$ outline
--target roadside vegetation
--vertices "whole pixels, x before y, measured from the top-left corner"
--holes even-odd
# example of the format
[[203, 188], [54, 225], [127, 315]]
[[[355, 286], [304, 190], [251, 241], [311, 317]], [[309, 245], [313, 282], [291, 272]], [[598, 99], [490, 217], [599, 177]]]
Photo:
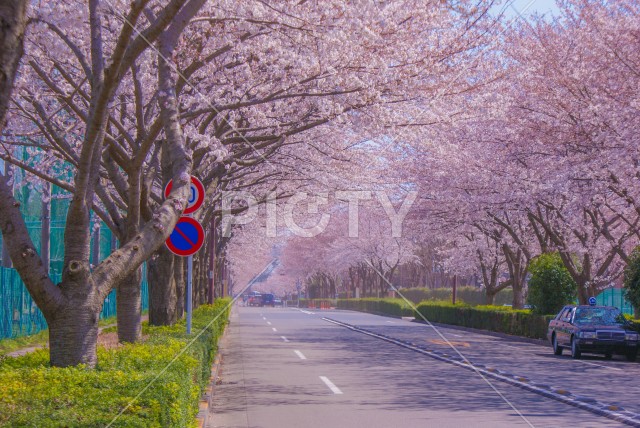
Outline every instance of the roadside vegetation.
[[[122, 414], [113, 425], [117, 427], [158, 427], [162, 426], [181, 427], [192, 427], [198, 410], [198, 401], [209, 379], [211, 366], [217, 350], [217, 344], [227, 322], [229, 299], [220, 299], [213, 305], [203, 305], [194, 311], [192, 336], [186, 335], [184, 321], [165, 327], [146, 326], [143, 330], [143, 341], [135, 344], [122, 344], [110, 349], [98, 347], [99, 362], [94, 371], [83, 365], [64, 368], [50, 367], [47, 349], [38, 350], [21, 357], [0, 357], [0, 427], [28, 426], [105, 427], [124, 409]], [[151, 382], [150, 388], [143, 390]]]

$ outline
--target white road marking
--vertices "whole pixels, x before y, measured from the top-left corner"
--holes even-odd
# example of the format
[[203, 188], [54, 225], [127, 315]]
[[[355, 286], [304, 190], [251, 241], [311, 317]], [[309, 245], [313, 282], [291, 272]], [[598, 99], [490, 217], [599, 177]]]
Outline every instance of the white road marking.
[[281, 336], [281, 338], [282, 338], [284, 342], [289, 342], [289, 341], [285, 336]]
[[599, 367], [602, 368], [613, 370], [623, 371], [621, 370], [623, 369], [612, 367], [606, 366], [590, 362], [586, 361], [578, 360], [574, 360], [581, 363]]
[[307, 359], [306, 356], [305, 356], [298, 350], [294, 350], [294, 352], [301, 360], [305, 360]]
[[452, 333], [453, 336], [458, 337], [464, 337], [462, 335], [454, 334]]
[[319, 376], [322, 381], [326, 384], [333, 393], [337, 395], [339, 394], [343, 394], [343, 392], [325, 376]]
[[388, 323], [396, 323], [393, 321], [385, 321]]
[[270, 325], [272, 325], [270, 324], [272, 323], [267, 321], [267, 324]]
[[276, 332], [277, 332], [277, 329], [276, 328], [272, 328], [273, 331]]
[[266, 317], [263, 317], [263, 320], [266, 320]]
[[316, 313], [308, 311], [300, 309], [299, 308], [300, 312], [302, 312], [306, 314], [310, 314], [312, 315]]

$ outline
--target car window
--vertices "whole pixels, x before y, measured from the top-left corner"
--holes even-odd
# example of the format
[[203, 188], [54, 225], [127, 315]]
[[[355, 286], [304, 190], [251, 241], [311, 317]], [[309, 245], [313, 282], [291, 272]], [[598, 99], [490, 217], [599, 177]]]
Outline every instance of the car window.
[[561, 321], [566, 322], [570, 322], [572, 313], [573, 312], [572, 308], [567, 308], [561, 317]]
[[624, 323], [624, 319], [621, 313], [617, 308], [595, 307], [586, 307], [584, 308], [578, 308], [574, 320], [575, 324], [613, 325], [619, 325]]

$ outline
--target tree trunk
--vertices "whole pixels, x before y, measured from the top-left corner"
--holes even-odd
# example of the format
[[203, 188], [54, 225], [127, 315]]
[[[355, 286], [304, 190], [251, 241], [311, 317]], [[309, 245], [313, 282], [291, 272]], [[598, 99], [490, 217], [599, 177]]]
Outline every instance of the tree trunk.
[[167, 326], [175, 324], [177, 320], [177, 293], [174, 272], [174, 255], [163, 245], [153, 258], [148, 261], [149, 303], [149, 324], [159, 326]]
[[132, 343], [141, 339], [141, 267], [138, 267], [136, 270], [117, 286], [117, 294], [116, 296], [117, 306], [118, 341], [122, 343], [128, 342]]
[[584, 305], [588, 304], [588, 300], [590, 296], [586, 286], [586, 281], [582, 278], [578, 278], [580, 279], [575, 282], [577, 283], [578, 299], [580, 305]]
[[524, 288], [519, 280], [520, 283], [518, 287], [514, 281], [513, 292], [513, 298], [512, 307], [515, 309], [520, 309], [524, 308], [525, 298], [524, 292]]
[[495, 303], [495, 298], [497, 293], [493, 291], [489, 291], [488, 288], [485, 293], [486, 297], [486, 304], [489, 305], [494, 305]]
[[[91, 303], [91, 299], [83, 298], [71, 299], [64, 309], [56, 311], [52, 316], [47, 318], [49, 329], [50, 362], [52, 366], [61, 367], [74, 366], [80, 364], [85, 364], [90, 367], [94, 367], [97, 362], [97, 352], [98, 322], [101, 305]], [[79, 292], [76, 296], [82, 296]]]

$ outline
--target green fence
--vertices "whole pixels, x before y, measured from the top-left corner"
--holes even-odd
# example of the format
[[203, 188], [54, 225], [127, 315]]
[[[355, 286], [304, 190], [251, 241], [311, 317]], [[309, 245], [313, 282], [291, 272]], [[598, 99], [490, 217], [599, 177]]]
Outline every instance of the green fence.
[[[64, 256], [64, 231], [71, 194], [53, 185], [49, 193], [43, 185], [24, 182], [24, 171], [14, 168], [15, 183], [21, 183], [14, 186], [14, 196], [20, 203], [20, 209], [26, 223], [29, 234], [39, 254], [41, 254], [43, 234], [42, 221], [47, 209], [50, 222], [48, 231], [49, 241], [49, 272], [53, 281], [59, 284], [62, 272]], [[7, 267], [0, 267], [0, 339], [30, 335], [47, 328], [43, 315], [36, 306], [16, 271]], [[95, 264], [107, 257], [118, 244], [111, 232], [96, 216], [92, 215], [91, 260]], [[114, 289], [105, 300], [100, 318], [110, 317], [116, 314], [116, 298]], [[143, 266], [142, 295], [142, 309], [148, 309], [148, 289], [145, 266]], [[0, 251], [0, 266], [9, 266], [9, 260], [2, 260], [2, 255]], [[24, 161], [30, 159], [25, 152], [21, 154]], [[4, 166], [0, 160], [0, 170], [4, 171]], [[0, 249], [2, 246], [2, 237], [0, 233]]]
[[610, 288], [606, 289], [596, 297], [597, 303], [599, 305], [613, 306], [618, 308], [624, 313], [629, 315], [633, 315], [634, 313], [631, 303], [624, 298], [624, 290], [616, 288]]
[[[47, 328], [46, 322], [42, 313], [37, 307], [25, 287], [16, 270], [7, 268], [0, 268], [0, 339], [31, 335]], [[106, 298], [100, 315], [101, 319], [116, 315], [116, 293], [114, 289]], [[146, 278], [146, 270], [143, 265], [142, 298], [142, 310], [148, 309], [148, 284]], [[60, 278], [51, 277], [54, 281], [58, 282]]]

